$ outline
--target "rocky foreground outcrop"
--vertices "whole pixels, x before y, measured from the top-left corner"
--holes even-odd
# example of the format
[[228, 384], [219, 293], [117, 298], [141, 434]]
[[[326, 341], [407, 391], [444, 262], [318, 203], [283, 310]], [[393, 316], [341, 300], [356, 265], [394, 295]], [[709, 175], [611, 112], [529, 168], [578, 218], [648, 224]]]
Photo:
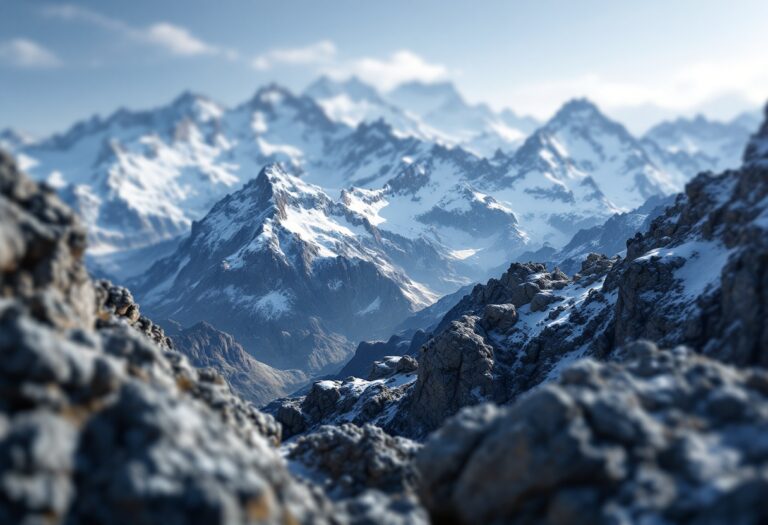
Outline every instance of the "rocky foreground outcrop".
[[568, 524], [649, 523], [764, 523], [768, 518], [768, 446], [765, 437], [768, 427], [768, 372], [763, 369], [736, 369], [681, 348], [660, 351], [654, 344], [641, 342], [626, 346], [618, 362], [601, 363], [587, 359], [564, 370], [559, 380], [534, 391], [507, 407], [483, 405], [463, 410], [431, 437], [415, 460], [421, 476], [419, 492], [434, 521], [455, 523]]
[[280, 428], [273, 420], [231, 394], [228, 385], [217, 374], [192, 368], [182, 356], [168, 348], [165, 337], [142, 319], [128, 294], [103, 283], [92, 284], [83, 266], [84, 232], [71, 212], [49, 191], [22, 176], [8, 157], [0, 153], [0, 252], [2, 259], [0, 314], [0, 464], [0, 521], [4, 523], [181, 523], [312, 522], [331, 514], [323, 498], [291, 478], [274, 446], [280, 439]]
[[[573, 361], [586, 357], [607, 360], [620, 346], [644, 337], [666, 347], [685, 345], [700, 353], [736, 365], [768, 365], [768, 326], [764, 321], [768, 313], [768, 162], [768, 127], [764, 127], [748, 147], [743, 168], [719, 174], [703, 173], [696, 177], [672, 205], [651, 222], [647, 230], [626, 241], [626, 257], [589, 254], [573, 277], [539, 263], [515, 263], [499, 278], [477, 286], [446, 314], [418, 354], [417, 379], [389, 399], [375, 406], [367, 420], [357, 416], [356, 423], [372, 422], [396, 434], [422, 439], [463, 407], [484, 402], [508, 403], [541, 383], [553, 380]], [[356, 398], [366, 398], [366, 392], [356, 389]], [[336, 413], [335, 404], [326, 413]]]
[[[83, 266], [84, 232], [75, 216], [50, 191], [27, 180], [8, 157], [0, 152], [0, 351], [0, 513], [0, 523], [135, 524], [176, 523], [423, 523], [427, 518], [414, 496], [394, 498], [380, 491], [360, 489], [331, 501], [318, 486], [292, 476], [278, 448], [282, 430], [275, 420], [232, 393], [225, 379], [212, 368], [194, 369], [158, 326], [143, 316], [129, 291], [104, 281], [91, 282]], [[401, 487], [399, 472], [410, 469], [412, 452], [404, 450], [397, 468], [384, 478]], [[391, 437], [368, 439], [374, 458], [388, 457], [384, 448], [395, 444]], [[375, 460], [365, 472], [375, 472]]]

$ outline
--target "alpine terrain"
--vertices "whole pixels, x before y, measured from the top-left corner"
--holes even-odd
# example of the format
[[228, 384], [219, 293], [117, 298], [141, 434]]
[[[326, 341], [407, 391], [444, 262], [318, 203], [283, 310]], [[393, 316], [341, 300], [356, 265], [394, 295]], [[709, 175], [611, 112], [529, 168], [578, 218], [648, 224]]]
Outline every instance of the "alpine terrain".
[[[398, 352], [373, 362], [366, 377], [317, 380], [299, 396], [280, 399], [261, 411], [249, 402], [302, 380], [303, 371], [281, 372], [255, 360], [230, 336], [204, 322], [186, 329], [168, 321], [168, 333], [145, 315], [128, 289], [89, 277], [85, 264], [87, 233], [77, 216], [50, 188], [27, 179], [8, 155], [0, 153], [0, 333], [2, 401], [0, 405], [0, 516], [5, 522], [108, 523], [553, 523], [762, 523], [767, 519], [768, 451], [762, 438], [768, 430], [768, 334], [764, 321], [768, 298], [768, 111], [766, 121], [750, 140], [739, 169], [697, 175], [663, 212], [639, 210], [648, 225], [628, 239], [623, 255], [587, 254], [575, 275], [536, 262], [512, 263], [503, 274], [471, 289], [451, 307], [437, 306], [422, 317], [428, 328], [406, 342], [392, 337], [385, 346]], [[184, 262], [163, 296], [183, 308], [182, 295], [189, 294], [191, 308], [201, 308], [194, 295], [215, 289], [201, 283], [216, 280], [254, 314], [290, 317], [292, 300], [310, 302], [316, 293], [294, 269], [315, 273], [327, 289], [332, 270], [344, 286], [365, 273], [381, 302], [415, 302], [421, 292], [375, 253], [374, 227], [354, 236], [355, 212], [278, 166], [269, 166], [241, 189], [217, 203], [170, 256], [155, 264], [148, 279], [180, 257]], [[359, 308], [369, 297], [346, 295], [347, 306], [327, 302], [323, 310]], [[231, 305], [210, 295], [210, 315]], [[305, 355], [320, 368], [326, 353]], [[385, 312], [379, 326], [395, 325]], [[295, 217], [312, 209], [312, 221]], [[249, 267], [266, 269], [248, 278]], [[218, 322], [239, 313], [228, 309]]]

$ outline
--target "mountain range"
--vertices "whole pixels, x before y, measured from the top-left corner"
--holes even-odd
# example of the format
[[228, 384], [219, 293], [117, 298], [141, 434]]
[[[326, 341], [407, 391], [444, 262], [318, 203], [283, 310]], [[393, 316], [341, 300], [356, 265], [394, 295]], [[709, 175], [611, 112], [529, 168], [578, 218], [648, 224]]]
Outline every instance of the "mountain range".
[[580, 370], [564, 375], [574, 362], [587, 357], [599, 360], [610, 359], [632, 342], [642, 338], [670, 348], [683, 344], [690, 350], [733, 365], [766, 367], [768, 335], [762, 319], [768, 302], [765, 281], [768, 271], [768, 121], [747, 144], [740, 169], [698, 174], [668, 206], [636, 211], [646, 224], [626, 240], [624, 254], [611, 257], [593, 252], [582, 258], [579, 271], [571, 276], [540, 263], [512, 263], [505, 272], [465, 294], [419, 342], [418, 352], [398, 338], [387, 343], [389, 356], [371, 364], [367, 378], [343, 378], [316, 383], [303, 396], [279, 400], [268, 407], [289, 434], [305, 434], [323, 425], [350, 421], [358, 425], [372, 423], [394, 434], [423, 439], [461, 409], [489, 402], [499, 406], [511, 403], [540, 386], [557, 380], [580, 383]]
[[[511, 261], [550, 251], [550, 263], [569, 263], [572, 270], [599, 237], [608, 252], [622, 245], [621, 237], [643, 226], [635, 211], [676, 192], [703, 166], [717, 167], [732, 164], [736, 144], [746, 139], [747, 116], [726, 124], [680, 120], [661, 124], [638, 139], [586, 99], [571, 100], [546, 123], [468, 103], [451, 84], [406, 84], [385, 95], [354, 78], [343, 82], [321, 77], [300, 96], [272, 83], [243, 103], [229, 109], [201, 95], [184, 93], [168, 105], [145, 111], [120, 110], [106, 118], [94, 117], [52, 137], [34, 141], [16, 132], [3, 132], [3, 144], [35, 178], [48, 182], [85, 220], [91, 242], [88, 257], [93, 272], [130, 285], [151, 315], [190, 326], [205, 321], [234, 336], [247, 352], [267, 365], [316, 375], [338, 371], [360, 341], [389, 336], [397, 327], [442, 296], [498, 273]], [[603, 224], [620, 223], [609, 236]], [[493, 148], [476, 148], [481, 141]]]
[[[235, 339], [206, 323], [164, 331], [134, 300], [128, 288], [91, 278], [85, 264], [88, 236], [80, 220], [50, 186], [27, 179], [11, 157], [0, 151], [0, 387], [0, 518], [7, 523], [412, 523], [551, 523], [766, 523], [768, 476], [768, 353], [768, 109], [765, 121], [748, 142], [739, 168], [697, 174], [672, 201], [658, 200], [607, 220], [603, 234], [591, 229], [567, 243], [569, 255], [589, 246], [613, 246], [613, 233], [644, 218], [619, 255], [588, 253], [573, 276], [539, 262], [516, 262], [448, 305], [438, 302], [397, 326], [426, 321], [429, 329], [358, 348], [357, 372], [373, 356], [367, 377], [325, 378], [260, 410], [249, 402], [291, 387], [305, 372], [276, 370], [255, 361]], [[352, 234], [358, 224], [354, 209], [283, 166], [271, 163], [236, 191], [219, 200], [145, 277], [151, 280], [176, 271], [168, 289], [158, 290], [155, 308], [188, 292], [192, 310], [208, 299], [226, 315], [240, 315], [231, 305], [280, 317], [301, 300], [312, 301], [312, 288], [292, 302], [283, 291], [296, 292], [314, 281], [326, 264], [335, 270], [377, 279], [388, 271], [374, 242], [378, 228]], [[237, 285], [250, 288], [226, 301], [196, 295]], [[394, 266], [397, 276], [373, 285], [378, 290], [408, 290], [409, 283]], [[378, 328], [392, 321], [387, 311], [360, 321]], [[639, 189], [637, 174], [656, 181], [655, 172], [643, 169], [624, 180]], [[320, 369], [330, 353], [304, 356]], [[353, 309], [370, 298], [346, 295]], [[317, 316], [349, 306], [330, 303]]]

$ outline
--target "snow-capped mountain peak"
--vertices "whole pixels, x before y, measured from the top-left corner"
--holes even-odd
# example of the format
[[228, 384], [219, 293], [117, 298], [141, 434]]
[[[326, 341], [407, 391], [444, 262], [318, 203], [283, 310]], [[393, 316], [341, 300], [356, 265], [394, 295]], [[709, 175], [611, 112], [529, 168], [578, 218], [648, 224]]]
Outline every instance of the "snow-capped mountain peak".
[[567, 159], [572, 167], [590, 176], [607, 198], [620, 209], [628, 210], [639, 206], [653, 195], [661, 195], [674, 192], [678, 189], [674, 182], [653, 163], [640, 143], [620, 124], [607, 118], [593, 103], [586, 99], [576, 99], [566, 103], [542, 129], [536, 132], [548, 134], [546, 141], [562, 157]]
[[372, 86], [364, 82], [354, 75], [345, 80], [336, 80], [324, 75], [311, 84], [305, 89], [304, 94], [315, 99], [328, 99], [340, 96], [347, 96], [351, 100], [355, 102], [367, 101], [370, 102], [381, 102], [382, 98], [378, 91]]
[[423, 117], [440, 108], [463, 108], [467, 104], [452, 82], [446, 82], [426, 83], [418, 81], [412, 81], [400, 85], [387, 95], [390, 100], [400, 107]]
[[0, 148], [7, 150], [5, 151], [13, 152], [19, 148], [30, 145], [34, 142], [34, 138], [30, 135], [14, 129], [8, 128], [0, 130]]

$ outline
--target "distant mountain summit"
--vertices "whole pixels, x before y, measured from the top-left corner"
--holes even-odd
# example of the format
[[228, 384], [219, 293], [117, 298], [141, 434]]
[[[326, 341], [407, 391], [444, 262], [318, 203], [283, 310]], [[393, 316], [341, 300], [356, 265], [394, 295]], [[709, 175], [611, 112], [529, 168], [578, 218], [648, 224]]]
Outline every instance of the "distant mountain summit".
[[660, 123], [649, 130], [643, 137], [643, 142], [654, 161], [663, 169], [684, 179], [690, 172], [719, 171], [727, 169], [737, 169], [740, 165], [745, 145], [751, 135], [759, 126], [760, 120], [751, 114], [744, 114], [728, 122], [720, 122], [711, 120], [701, 115], [691, 118], [681, 118]]
[[392, 263], [373, 229], [367, 230], [365, 222], [350, 209], [331, 200], [320, 188], [306, 184], [277, 165], [269, 165], [240, 190], [219, 201], [203, 219], [193, 225], [191, 234], [171, 256], [158, 262], [136, 284], [148, 310], [164, 318], [172, 318], [187, 326], [205, 320], [234, 335], [253, 356], [269, 365], [282, 368], [298, 368], [315, 374], [341, 365], [351, 352], [357, 339], [385, 333], [417, 309], [435, 300], [428, 290], [408, 278]]
[[354, 77], [342, 81], [321, 77], [307, 88], [304, 93], [316, 100], [333, 119], [353, 125], [384, 119], [399, 133], [452, 146], [458, 145], [479, 156], [490, 156], [498, 149], [511, 152], [539, 123], [530, 117], [520, 117], [508, 109], [498, 113], [483, 105], [469, 105], [451, 82], [432, 83], [412, 82], [403, 84], [387, 94], [381, 94], [372, 87]]

